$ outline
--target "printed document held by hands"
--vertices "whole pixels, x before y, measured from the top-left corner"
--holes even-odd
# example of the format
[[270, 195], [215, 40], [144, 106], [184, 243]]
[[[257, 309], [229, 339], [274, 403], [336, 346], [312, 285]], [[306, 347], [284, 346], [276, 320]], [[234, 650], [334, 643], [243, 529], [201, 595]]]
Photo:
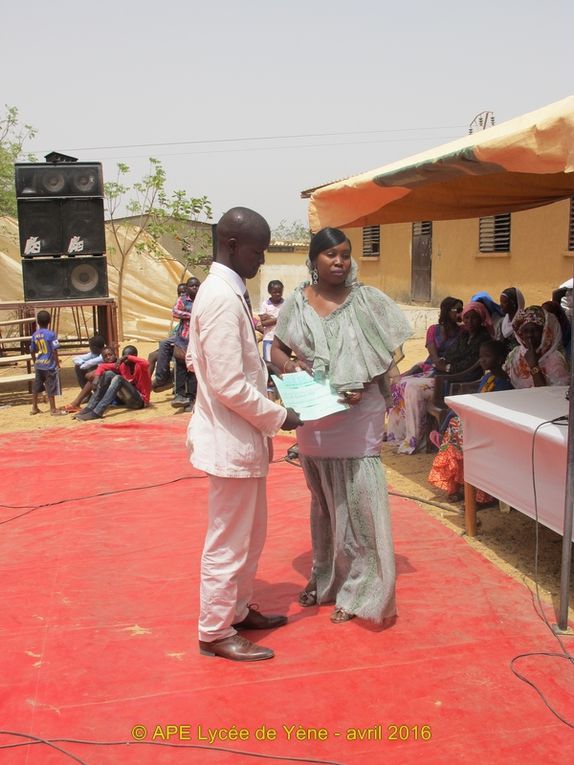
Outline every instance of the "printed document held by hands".
[[300, 372], [286, 374], [281, 378], [271, 375], [275, 385], [285, 407], [294, 409], [303, 421], [320, 419], [334, 413], [348, 409], [349, 405], [339, 401], [340, 394], [333, 390], [330, 385], [328, 379], [317, 380], [306, 372]]

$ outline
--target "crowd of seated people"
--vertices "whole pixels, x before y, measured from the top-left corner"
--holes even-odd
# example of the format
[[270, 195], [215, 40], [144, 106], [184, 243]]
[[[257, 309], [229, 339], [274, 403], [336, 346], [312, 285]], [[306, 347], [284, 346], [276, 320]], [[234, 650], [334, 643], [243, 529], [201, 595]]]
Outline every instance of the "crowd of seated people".
[[[493, 337], [494, 331], [490, 314], [482, 302], [475, 301], [467, 303], [460, 311], [461, 301], [457, 299], [455, 305], [449, 311], [452, 318], [445, 319], [441, 310], [438, 325], [432, 326], [427, 334], [427, 346], [429, 357], [424, 364], [428, 368], [422, 372], [410, 370], [391, 386], [393, 405], [388, 411], [387, 442], [397, 443], [399, 454], [414, 454], [426, 447], [427, 421], [427, 408], [432, 400], [435, 387], [435, 377], [439, 374], [457, 374], [463, 379], [472, 379], [477, 376], [479, 348], [482, 342]], [[443, 334], [449, 333], [448, 341], [437, 350], [434, 339], [442, 327]], [[457, 328], [450, 327], [450, 323], [456, 320]]]
[[[150, 354], [147, 360], [140, 358], [136, 347], [131, 345], [124, 348], [120, 358], [116, 359], [113, 349], [104, 345], [104, 338], [96, 335], [88, 340], [89, 352], [74, 358], [74, 366], [80, 390], [75, 399], [62, 410], [74, 414], [77, 421], [100, 419], [110, 405], [133, 409], [141, 409], [149, 405], [151, 390], [158, 391], [174, 387], [172, 406], [184, 411], [192, 411], [197, 388], [195, 373], [186, 367], [185, 356], [188, 340], [191, 309], [200, 284], [198, 278], [192, 277], [184, 284], [179, 284], [177, 290], [177, 301], [172, 310], [172, 315], [177, 323], [170, 335], [159, 343], [158, 349]], [[154, 384], [151, 379], [155, 372]]]
[[[441, 304], [438, 324], [429, 327], [426, 339], [427, 359], [400, 375], [391, 386], [392, 404], [387, 413], [387, 441], [396, 445], [399, 454], [413, 454], [427, 449], [430, 430], [428, 413], [436, 396], [436, 385], [442, 385], [446, 394], [451, 381], [478, 381], [482, 373], [479, 358], [481, 344], [494, 338], [503, 344], [508, 372], [513, 387], [524, 387], [525, 376], [528, 377], [524, 359], [527, 349], [519, 331], [526, 315], [532, 320], [533, 310], [538, 324], [544, 319], [544, 339], [528, 354], [528, 358], [540, 357], [541, 370], [535, 384], [564, 384], [564, 373], [554, 374], [555, 350], [564, 363], [563, 369], [568, 370], [565, 359], [569, 357], [570, 334], [570, 322], [560, 302], [550, 301], [543, 307], [525, 308], [525, 298], [518, 287], [510, 287], [502, 291], [499, 304], [483, 290], [474, 294], [471, 301], [463, 306], [461, 299], [448, 297]], [[556, 342], [551, 348], [547, 344], [547, 338], [552, 334]], [[547, 369], [547, 354], [551, 351], [552, 369]], [[519, 368], [522, 376], [517, 383], [513, 379]]]
[[[508, 335], [502, 340], [482, 343], [479, 353], [479, 364], [483, 375], [477, 387], [478, 392], [483, 393], [500, 390], [517, 389], [555, 385], [568, 385], [570, 378], [568, 358], [564, 348], [564, 332], [555, 311], [534, 305], [517, 310], [512, 321], [512, 328], [515, 342], [508, 352]], [[429, 436], [438, 448], [428, 479], [431, 484], [446, 492], [450, 500], [455, 501], [462, 499], [463, 483], [463, 434], [460, 419], [451, 412], [444, 420], [440, 432], [435, 431]], [[477, 491], [477, 504], [488, 504], [493, 499], [483, 492]]]

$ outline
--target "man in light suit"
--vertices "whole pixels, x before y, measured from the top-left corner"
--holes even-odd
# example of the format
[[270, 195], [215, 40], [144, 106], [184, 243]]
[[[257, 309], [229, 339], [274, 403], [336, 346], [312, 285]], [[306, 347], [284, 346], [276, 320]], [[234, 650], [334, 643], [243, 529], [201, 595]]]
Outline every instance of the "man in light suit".
[[254, 277], [262, 264], [270, 239], [269, 225], [259, 214], [246, 208], [236, 207], [224, 214], [216, 227], [217, 254], [208, 276], [198, 292], [191, 316], [188, 356], [197, 377], [198, 391], [195, 407], [188, 430], [188, 444], [192, 465], [209, 474], [208, 525], [201, 563], [199, 646], [202, 654], [238, 661], [256, 661], [274, 657], [273, 650], [256, 644], [238, 634], [237, 630], [271, 629], [286, 624], [286, 616], [265, 616], [250, 606], [257, 565], [265, 539], [267, 518], [266, 477], [271, 456], [271, 437], [281, 429], [290, 430], [302, 424], [297, 414], [271, 401], [267, 396], [267, 370], [259, 354], [251, 313], [246, 302], [245, 279]]

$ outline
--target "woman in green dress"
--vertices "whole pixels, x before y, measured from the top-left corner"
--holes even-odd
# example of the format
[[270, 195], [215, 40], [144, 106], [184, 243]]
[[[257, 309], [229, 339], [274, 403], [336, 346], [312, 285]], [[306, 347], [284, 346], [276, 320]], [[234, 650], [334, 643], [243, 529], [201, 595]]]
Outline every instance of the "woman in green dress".
[[303, 606], [334, 602], [333, 623], [343, 623], [356, 616], [378, 623], [395, 615], [395, 564], [386, 483], [380, 459], [386, 405], [384, 392], [389, 390], [388, 374], [394, 362], [395, 353], [411, 333], [410, 325], [396, 304], [379, 290], [359, 283], [356, 278], [356, 265], [351, 258], [351, 244], [340, 229], [326, 228], [316, 234], [310, 243], [309, 263], [312, 280], [301, 285], [286, 300], [278, 319], [271, 355], [272, 361], [284, 374], [305, 369], [318, 378], [326, 378], [349, 406], [347, 410], [313, 421], [307, 421], [298, 430], [299, 455], [311, 496], [311, 534], [313, 550], [313, 564], [310, 580], [298, 599]]

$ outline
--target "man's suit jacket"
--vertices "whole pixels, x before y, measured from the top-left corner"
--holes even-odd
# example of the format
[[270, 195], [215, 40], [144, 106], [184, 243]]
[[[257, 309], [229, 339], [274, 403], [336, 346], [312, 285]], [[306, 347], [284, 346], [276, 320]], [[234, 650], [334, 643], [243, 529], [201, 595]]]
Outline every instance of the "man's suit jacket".
[[188, 430], [188, 445], [192, 464], [197, 468], [215, 476], [240, 478], [245, 477], [263, 477], [268, 473], [269, 455], [267, 438], [273, 436], [280, 428], [286, 418], [286, 409], [268, 399], [266, 392], [267, 382], [267, 370], [260, 356], [251, 316], [243, 296], [231, 277], [221, 268], [211, 271], [197, 294], [191, 315], [189, 349], [198, 383], [197, 399]]

